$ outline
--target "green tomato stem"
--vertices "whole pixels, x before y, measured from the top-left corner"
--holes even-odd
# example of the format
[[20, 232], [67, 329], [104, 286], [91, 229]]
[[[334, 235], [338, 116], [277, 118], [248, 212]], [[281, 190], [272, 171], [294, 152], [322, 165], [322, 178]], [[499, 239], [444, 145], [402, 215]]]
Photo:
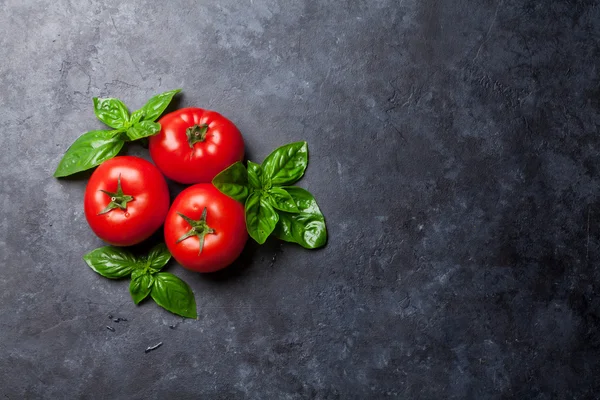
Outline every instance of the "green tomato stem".
[[186, 129], [186, 134], [190, 148], [193, 148], [195, 143], [201, 142], [205, 141], [208, 128], [208, 124], [203, 124], [199, 125], [197, 124], [193, 126]]
[[119, 173], [118, 179], [117, 192], [111, 192], [104, 190], [99, 190], [101, 191], [111, 198], [111, 200], [107, 207], [97, 214], [99, 215], [107, 213], [112, 210], [118, 208], [122, 210], [127, 210], [127, 203], [135, 199], [134, 197], [129, 195], [124, 194], [121, 185], [121, 176]]
[[212, 234], [216, 232], [206, 223], [207, 209], [205, 206], [201, 218], [197, 221], [190, 218], [178, 212], [177, 214], [187, 222], [191, 225], [191, 229], [177, 240], [176, 243], [178, 243], [192, 236], [197, 236], [199, 240], [199, 255], [201, 254], [203, 247], [206, 234]]

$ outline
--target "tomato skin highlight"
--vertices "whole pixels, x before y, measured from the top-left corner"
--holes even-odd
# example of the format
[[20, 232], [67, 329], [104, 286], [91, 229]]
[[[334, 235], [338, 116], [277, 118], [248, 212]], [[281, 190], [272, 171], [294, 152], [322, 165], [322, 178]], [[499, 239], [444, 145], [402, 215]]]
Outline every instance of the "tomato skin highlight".
[[[158, 121], [161, 125], [161, 132], [149, 138], [149, 151], [154, 162], [164, 175], [170, 179], [183, 184], [208, 183], [220, 172], [232, 164], [243, 159], [244, 155], [244, 142], [241, 134], [237, 127], [229, 120], [217, 112], [194, 107], [190, 107], [177, 110], [164, 116]], [[205, 127], [206, 129], [203, 139], [191, 144], [187, 131], [195, 128]]]
[[[119, 156], [104, 162], [96, 169], [90, 178], [86, 187], [84, 197], [84, 210], [87, 221], [94, 233], [107, 243], [117, 246], [128, 246], [140, 243], [154, 233], [163, 223], [169, 207], [169, 191], [165, 179], [157, 168], [150, 162], [138, 157], [130, 156]], [[102, 191], [117, 192], [119, 176], [123, 193], [134, 198], [126, 204], [126, 210], [115, 208], [102, 214], [111, 201], [111, 197]]]
[[[241, 253], [248, 238], [245, 221], [244, 207], [241, 203], [223, 194], [210, 183], [201, 183], [189, 187], [181, 192], [175, 199], [167, 215], [164, 228], [166, 245], [173, 256], [179, 264], [190, 270], [203, 273], [216, 271], [225, 268], [238, 258]], [[205, 207], [206, 209], [206, 224], [215, 231], [205, 235], [202, 250], [199, 254], [200, 239], [196, 236], [191, 236], [177, 243], [180, 238], [190, 232], [191, 226], [178, 212], [196, 221], [201, 219]]]

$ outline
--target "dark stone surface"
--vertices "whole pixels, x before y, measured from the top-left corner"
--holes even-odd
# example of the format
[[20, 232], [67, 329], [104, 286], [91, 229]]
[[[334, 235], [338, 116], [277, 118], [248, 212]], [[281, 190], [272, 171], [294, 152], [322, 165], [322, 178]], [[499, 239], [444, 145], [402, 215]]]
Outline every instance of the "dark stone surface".
[[[211, 399], [485, 398], [562, 399], [597, 397], [600, 381], [599, 325], [600, 163], [598, 128], [600, 121], [600, 8], [595, 1], [467, 0], [277, 1], [273, 0], [183, 1], [40, 1], [0, 0], [0, 206], [0, 393], [2, 398]], [[258, 162], [276, 146], [303, 139], [309, 142], [310, 164], [301, 185], [313, 191], [327, 219], [330, 240], [319, 252], [273, 241], [261, 247], [250, 245], [239, 264], [213, 278], [190, 273], [174, 264], [168, 269], [187, 280], [196, 293], [200, 319], [183, 321], [148, 302], [136, 307], [128, 296], [127, 283], [102, 279], [83, 264], [81, 255], [102, 244], [88, 228], [81, 207], [85, 179], [54, 180], [51, 175], [64, 151], [81, 132], [102, 127], [92, 113], [92, 96], [116, 96], [135, 109], [153, 94], [178, 87], [185, 89], [179, 106], [195, 105], [220, 111], [241, 127], [250, 158]], [[143, 147], [132, 146], [129, 154], [147, 155]], [[144, 349], [159, 342], [164, 345], [146, 354]], [[110, 322], [109, 314], [129, 321]]]

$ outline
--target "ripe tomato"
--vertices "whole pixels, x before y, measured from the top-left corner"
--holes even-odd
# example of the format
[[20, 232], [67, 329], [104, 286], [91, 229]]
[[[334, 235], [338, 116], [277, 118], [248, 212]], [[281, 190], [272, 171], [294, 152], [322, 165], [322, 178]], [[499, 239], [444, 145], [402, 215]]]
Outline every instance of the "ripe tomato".
[[158, 169], [148, 161], [137, 157], [129, 156], [120, 156], [106, 161], [97, 168], [92, 175], [86, 187], [84, 198], [84, 209], [86, 218], [91, 228], [98, 237], [113, 245], [120, 246], [127, 246], [139, 243], [147, 238], [161, 226], [169, 208], [169, 191], [164, 178]]
[[244, 154], [244, 143], [240, 132], [234, 124], [217, 112], [196, 108], [184, 108], [165, 115], [159, 120], [161, 131], [149, 139], [149, 148], [151, 157], [159, 169], [169, 178], [175, 181], [186, 184], [209, 182], [221, 171], [237, 161], [242, 161]]
[[199, 272], [213, 272], [224, 268], [233, 262], [241, 253], [248, 237], [245, 221], [244, 205], [223, 194], [210, 183], [201, 183], [190, 187], [181, 192], [174, 201], [167, 215], [164, 228], [166, 245], [177, 262], [187, 269]]

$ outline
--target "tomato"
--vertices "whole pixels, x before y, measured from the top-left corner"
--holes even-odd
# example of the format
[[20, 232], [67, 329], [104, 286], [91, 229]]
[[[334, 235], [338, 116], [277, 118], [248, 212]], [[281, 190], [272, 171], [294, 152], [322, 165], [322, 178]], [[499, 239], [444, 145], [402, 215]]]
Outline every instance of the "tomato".
[[199, 108], [184, 108], [165, 115], [159, 120], [161, 131], [149, 139], [149, 148], [151, 157], [159, 169], [169, 178], [175, 181], [186, 184], [209, 182], [220, 172], [232, 164], [243, 159], [244, 153], [244, 143], [241, 133], [231, 121], [216, 112]]
[[86, 218], [91, 228], [98, 237], [113, 245], [120, 246], [127, 246], [139, 243], [154, 233], [163, 223], [169, 207], [169, 192], [165, 179], [157, 168], [149, 162], [141, 158], [130, 156], [120, 156], [106, 161], [97, 168], [92, 175], [87, 185], [84, 196], [84, 209]]
[[181, 192], [174, 201], [167, 215], [164, 228], [166, 245], [177, 262], [187, 269], [199, 272], [213, 272], [224, 268], [232, 263], [241, 253], [248, 237], [245, 221], [244, 207], [241, 203], [223, 194], [210, 183], [201, 183], [190, 187]]

